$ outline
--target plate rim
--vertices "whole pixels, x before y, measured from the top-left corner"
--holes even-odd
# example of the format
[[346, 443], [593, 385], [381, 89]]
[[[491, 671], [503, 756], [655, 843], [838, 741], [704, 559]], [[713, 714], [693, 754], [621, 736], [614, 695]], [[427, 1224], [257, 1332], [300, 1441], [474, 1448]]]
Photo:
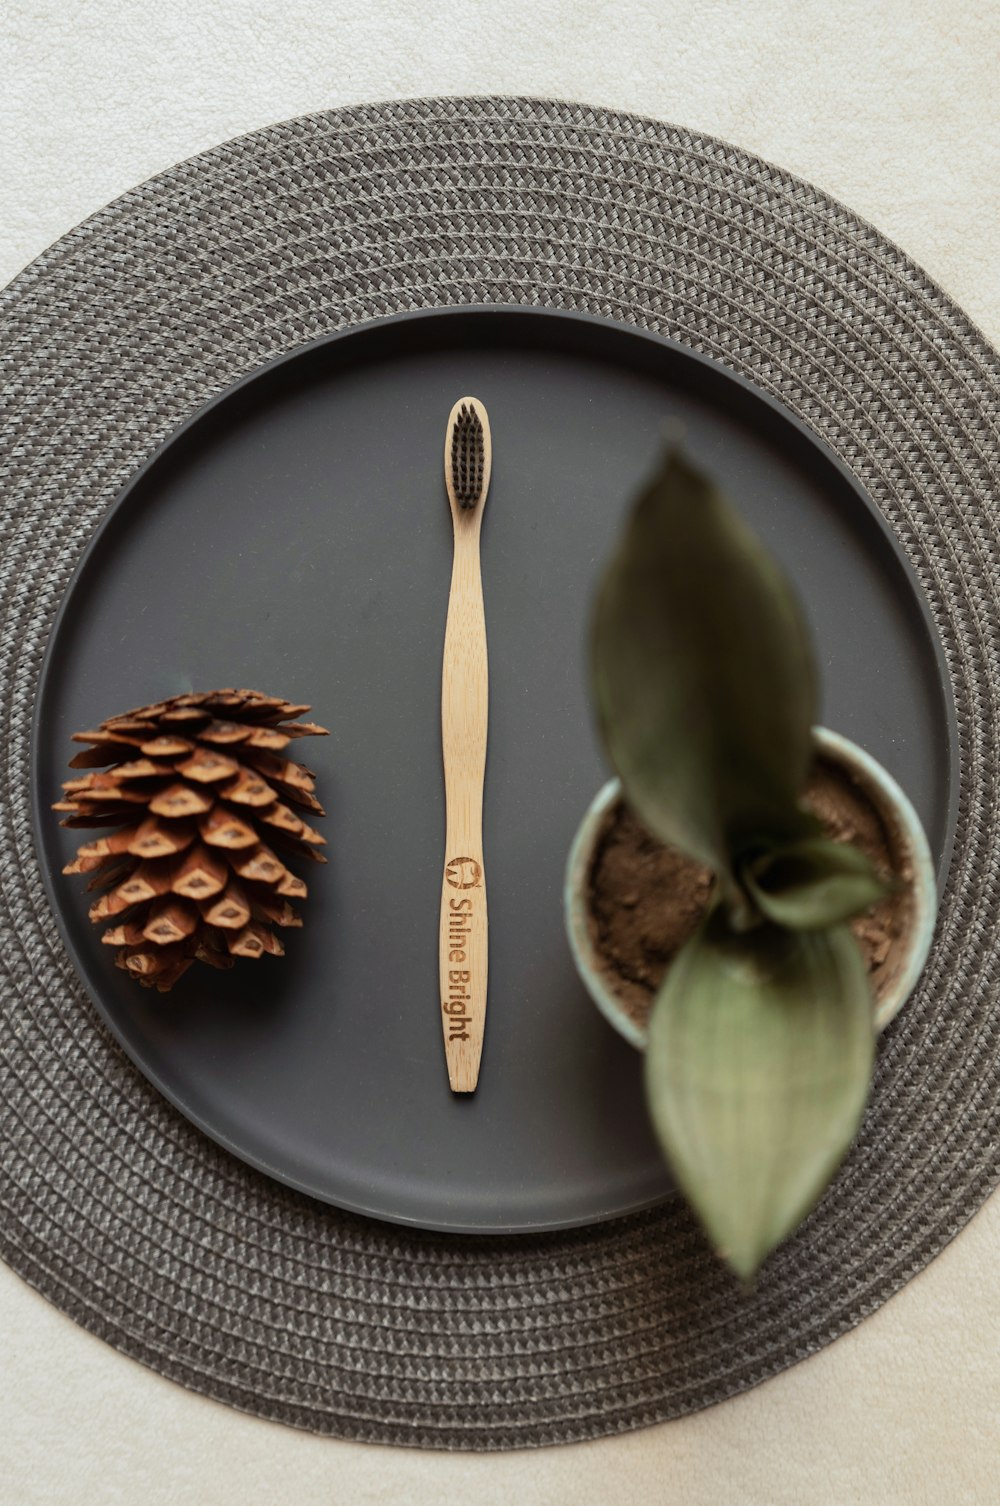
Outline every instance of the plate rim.
[[116, 525], [132, 493], [169, 455], [173, 448], [221, 408], [282, 369], [321, 351], [396, 326], [460, 318], [480, 318], [498, 324], [514, 318], [616, 332], [700, 369], [712, 381], [732, 384], [748, 401], [760, 403], [824, 461], [863, 507], [907, 581], [934, 659], [945, 722], [946, 827], [936, 868], [939, 897], [944, 891], [954, 856], [960, 794], [958, 719], [945, 651], [922, 584], [897, 535], [859, 478], [828, 443], [781, 400], [721, 360], [643, 326], [587, 312], [536, 305], [457, 303], [406, 310], [353, 323], [300, 344], [252, 368], [196, 408], [161, 440], [116, 492], [87, 541], [66, 584], [51, 623], [35, 684], [29, 736], [31, 838], [46, 898], [67, 958], [91, 1004], [133, 1066], [193, 1127], [240, 1162], [292, 1190], [326, 1206], [377, 1221], [427, 1232], [483, 1238], [543, 1234], [589, 1227], [635, 1214], [662, 1204], [672, 1193], [658, 1193], [594, 1216], [476, 1225], [467, 1221], [421, 1218], [370, 1207], [360, 1200], [337, 1198], [238, 1146], [228, 1135], [212, 1126], [133, 1051], [82, 964], [64, 918], [56, 884], [56, 869], [47, 862], [46, 838], [51, 810], [42, 797], [40, 776], [40, 733], [56, 648], [73, 599], [92, 566], [107, 533]]

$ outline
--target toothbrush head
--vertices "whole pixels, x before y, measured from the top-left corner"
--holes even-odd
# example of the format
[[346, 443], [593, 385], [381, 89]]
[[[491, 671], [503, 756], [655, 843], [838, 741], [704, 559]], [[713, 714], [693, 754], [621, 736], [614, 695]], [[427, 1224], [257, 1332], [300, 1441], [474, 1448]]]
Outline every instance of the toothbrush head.
[[485, 407], [474, 398], [465, 397], [453, 407], [449, 422], [445, 454], [446, 481], [451, 499], [456, 508], [463, 511], [472, 511], [485, 500], [490, 478], [490, 444], [489, 425]]

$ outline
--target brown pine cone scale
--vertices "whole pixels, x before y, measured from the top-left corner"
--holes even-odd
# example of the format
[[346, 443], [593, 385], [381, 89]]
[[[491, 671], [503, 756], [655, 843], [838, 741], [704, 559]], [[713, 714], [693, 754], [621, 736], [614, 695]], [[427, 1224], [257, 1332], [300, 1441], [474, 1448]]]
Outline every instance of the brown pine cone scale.
[[326, 728], [299, 720], [312, 708], [243, 689], [176, 696], [103, 721], [97, 729], [74, 734], [73, 741], [87, 745], [69, 763], [80, 774], [64, 784], [63, 798], [53, 807], [64, 814], [63, 826], [101, 828], [103, 833], [84, 842], [64, 873], [90, 875], [88, 887], [98, 893], [89, 911], [93, 923], [106, 926], [101, 941], [116, 948], [116, 963], [146, 986], [167, 992], [196, 960], [217, 968], [232, 967], [237, 957], [282, 956], [283, 944], [274, 931], [303, 923], [288, 901], [306, 897], [307, 885], [285, 864], [284, 857], [322, 862], [325, 838], [298, 813], [325, 814], [314, 793], [315, 773], [285, 755], [291, 741], [326, 733]]

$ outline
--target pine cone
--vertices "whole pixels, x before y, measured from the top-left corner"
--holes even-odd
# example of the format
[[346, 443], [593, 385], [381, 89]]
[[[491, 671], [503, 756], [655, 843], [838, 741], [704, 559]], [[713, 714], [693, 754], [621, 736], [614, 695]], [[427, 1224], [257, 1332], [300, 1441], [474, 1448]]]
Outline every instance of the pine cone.
[[116, 963], [146, 986], [168, 991], [196, 960], [218, 968], [231, 968], [236, 958], [283, 954], [284, 947], [272, 928], [302, 925], [288, 900], [306, 897], [307, 885], [288, 869], [269, 844], [292, 855], [327, 861], [316, 849], [326, 841], [291, 808], [324, 815], [313, 793], [315, 777], [307, 768], [282, 756], [291, 739], [327, 733], [321, 726], [294, 720], [311, 709], [245, 689], [180, 695], [104, 721], [97, 730], [74, 734], [73, 741], [90, 745], [71, 760], [71, 769], [94, 770], [64, 784], [65, 797], [52, 808], [67, 813], [63, 826], [119, 828], [81, 846], [65, 874], [94, 873], [89, 888], [102, 891], [88, 913], [95, 924], [111, 923], [101, 941], [117, 948]]

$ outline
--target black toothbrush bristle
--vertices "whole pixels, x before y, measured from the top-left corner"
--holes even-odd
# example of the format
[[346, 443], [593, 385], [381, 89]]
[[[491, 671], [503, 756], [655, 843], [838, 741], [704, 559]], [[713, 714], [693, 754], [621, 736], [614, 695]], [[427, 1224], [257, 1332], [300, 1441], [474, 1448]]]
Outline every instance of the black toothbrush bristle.
[[478, 414], [473, 408], [463, 404], [454, 424], [451, 449], [451, 474], [453, 491], [458, 505], [464, 509], [473, 509], [482, 497], [485, 466], [485, 444], [483, 426]]

